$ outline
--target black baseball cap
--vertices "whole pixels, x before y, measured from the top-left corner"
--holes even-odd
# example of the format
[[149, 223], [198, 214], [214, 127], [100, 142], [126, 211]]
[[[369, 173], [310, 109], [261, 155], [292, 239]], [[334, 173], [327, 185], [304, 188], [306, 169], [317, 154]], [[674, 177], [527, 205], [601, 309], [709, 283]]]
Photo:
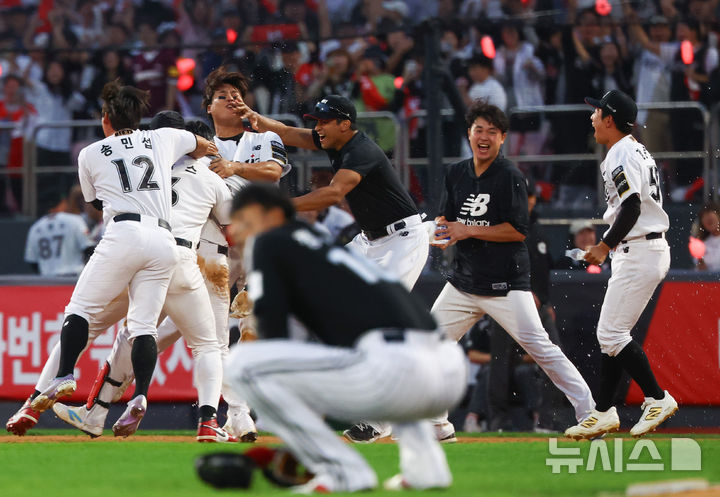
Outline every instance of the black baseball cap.
[[176, 111], [166, 110], [157, 113], [151, 120], [149, 124], [149, 129], [154, 130], [161, 128], [166, 128], [185, 129], [185, 122], [183, 116]]
[[332, 119], [350, 120], [353, 124], [356, 120], [357, 114], [354, 104], [347, 98], [340, 95], [330, 95], [321, 99], [315, 106], [312, 112], [304, 115], [305, 119], [319, 120]]
[[631, 97], [621, 91], [615, 90], [610, 90], [600, 100], [590, 97], [585, 98], [586, 103], [596, 108], [604, 110], [614, 118], [616, 125], [625, 124], [629, 126], [633, 126], [637, 117], [637, 105]]

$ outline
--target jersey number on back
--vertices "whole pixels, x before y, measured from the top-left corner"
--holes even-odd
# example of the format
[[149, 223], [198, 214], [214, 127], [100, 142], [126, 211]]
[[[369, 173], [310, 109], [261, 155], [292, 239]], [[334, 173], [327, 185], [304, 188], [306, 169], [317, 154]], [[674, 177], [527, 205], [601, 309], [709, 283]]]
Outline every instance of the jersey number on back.
[[[52, 257], [60, 257], [62, 244], [64, 237], [63, 235], [56, 235], [51, 238], [43, 237], [38, 240], [39, 255], [41, 259], [48, 259]], [[52, 242], [55, 242], [55, 249], [53, 252]]]
[[[146, 169], [137, 188], [137, 191], [146, 191], [159, 190], [160, 188], [157, 182], [153, 181], [152, 178], [154, 171], [154, 165], [151, 159], [146, 156], [139, 156], [132, 160], [132, 165]], [[133, 189], [128, 172], [124, 159], [117, 159], [111, 161], [117, 168], [122, 188], [124, 193], [129, 193], [133, 191]]]

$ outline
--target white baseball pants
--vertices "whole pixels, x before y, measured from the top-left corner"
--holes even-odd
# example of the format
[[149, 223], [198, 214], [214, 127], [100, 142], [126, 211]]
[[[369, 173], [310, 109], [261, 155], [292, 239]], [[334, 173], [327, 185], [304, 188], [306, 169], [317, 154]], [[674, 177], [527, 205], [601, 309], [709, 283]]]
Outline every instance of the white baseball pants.
[[[575, 409], [576, 419], [580, 420], [593, 410], [595, 406], [591, 391], [577, 369], [556, 344], [552, 343], [542, 324], [531, 291], [511, 291], [505, 296], [480, 296], [460, 291], [448, 282], [433, 305], [431, 312], [441, 330], [450, 338], [457, 341], [486, 313], [501, 325], [546, 373], [551, 380], [566, 396]], [[437, 424], [448, 421], [446, 417], [432, 420]]]
[[255, 408], [269, 430], [281, 437], [296, 457], [323, 482], [332, 482], [330, 491], [353, 491], [377, 486], [377, 477], [365, 460], [326, 425], [323, 416], [349, 422], [365, 419], [386, 419], [392, 423], [399, 442], [401, 471], [408, 482], [416, 488], [450, 485], [451, 476], [444, 453], [436, 439], [432, 428], [426, 419], [452, 407], [461, 400], [466, 386], [466, 366], [462, 350], [456, 343], [441, 339], [437, 333], [406, 331], [405, 342], [386, 342], [380, 330], [366, 333], [354, 349], [285, 340], [265, 340], [241, 343], [233, 347], [228, 362], [232, 384]]
[[361, 231], [348, 245], [391, 273], [401, 281], [408, 290], [412, 290], [424, 267], [429, 253], [429, 236], [427, 227], [422, 223], [419, 214], [405, 219], [408, 227], [379, 239], [371, 241]]
[[127, 322], [131, 337], [146, 335], [157, 336], [156, 326], [165, 298], [172, 274], [178, 259], [175, 250], [176, 244], [170, 232], [158, 226], [157, 218], [143, 216], [140, 222], [131, 221], [111, 222], [89, 261], [81, 273], [64, 314], [77, 314], [89, 322], [127, 287], [129, 295]]
[[658, 285], [665, 278], [670, 266], [670, 252], [668, 244], [664, 238], [649, 240], [642, 238], [619, 245], [613, 254], [612, 265], [612, 274], [608, 284], [600, 315], [597, 330], [598, 341], [602, 352], [615, 357], [632, 340], [631, 332]]

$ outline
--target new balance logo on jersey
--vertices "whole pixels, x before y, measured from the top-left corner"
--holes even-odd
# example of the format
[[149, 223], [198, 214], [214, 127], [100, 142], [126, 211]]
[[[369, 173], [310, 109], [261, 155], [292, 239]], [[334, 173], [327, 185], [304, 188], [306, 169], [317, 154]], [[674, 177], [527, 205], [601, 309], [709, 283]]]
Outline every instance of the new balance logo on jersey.
[[471, 194], [465, 201], [460, 210], [460, 215], [463, 215], [477, 217], [484, 215], [487, 211], [490, 200], [490, 194]]

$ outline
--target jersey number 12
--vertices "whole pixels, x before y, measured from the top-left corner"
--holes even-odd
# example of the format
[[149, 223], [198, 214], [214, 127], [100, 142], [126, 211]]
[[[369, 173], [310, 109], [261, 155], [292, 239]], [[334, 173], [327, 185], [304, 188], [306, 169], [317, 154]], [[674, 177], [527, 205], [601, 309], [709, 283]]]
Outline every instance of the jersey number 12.
[[[145, 171], [137, 188], [137, 191], [146, 191], [159, 190], [160, 188], [157, 182], [153, 181], [152, 178], [154, 171], [154, 165], [151, 159], [146, 156], [139, 156], [132, 160], [132, 165], [142, 168], [144, 167]], [[117, 168], [122, 188], [124, 193], [129, 193], [133, 191], [132, 185], [124, 159], [117, 159], [111, 161]]]

